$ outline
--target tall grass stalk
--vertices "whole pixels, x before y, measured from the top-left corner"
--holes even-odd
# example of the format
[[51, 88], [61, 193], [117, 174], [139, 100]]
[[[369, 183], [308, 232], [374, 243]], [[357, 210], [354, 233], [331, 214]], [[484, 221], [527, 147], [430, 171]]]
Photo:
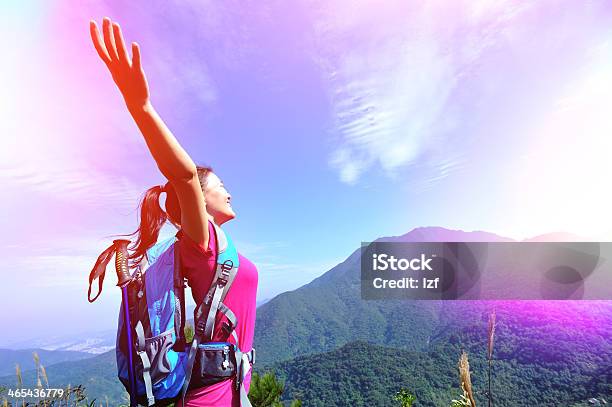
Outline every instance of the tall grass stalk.
[[68, 406], [68, 404], [71, 398], [71, 384], [69, 383], [67, 388], [66, 397], [66, 406]]
[[492, 313], [489, 317], [488, 328], [488, 389], [487, 393], [488, 403], [488, 407], [491, 407], [492, 403], [491, 382], [491, 370], [493, 350], [495, 329], [496, 323], [496, 313], [494, 309]]
[[19, 365], [20, 364], [16, 364], [16, 369], [17, 383], [17, 387], [20, 388], [21, 388], [23, 383], [22, 378], [21, 369]]
[[471, 407], [476, 407], [475, 398], [474, 400], [470, 375], [469, 364], [467, 353], [463, 351], [460, 357], [458, 366], [460, 375], [461, 384], [471, 404]]
[[48, 375], [47, 377], [46, 371], [43, 365], [41, 364], [40, 366], [41, 374], [44, 380], [45, 380], [46, 388], [49, 388]]
[[42, 384], [40, 378], [40, 368], [39, 370], [40, 364], [40, 360], [38, 355], [37, 352], [33, 352], [33, 358], [35, 362], [37, 379], [37, 388], [40, 389], [42, 388]]

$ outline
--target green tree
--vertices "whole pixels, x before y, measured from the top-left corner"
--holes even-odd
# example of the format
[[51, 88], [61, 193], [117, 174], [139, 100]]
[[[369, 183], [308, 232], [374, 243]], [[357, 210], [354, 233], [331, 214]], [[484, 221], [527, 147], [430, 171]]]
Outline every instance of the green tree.
[[[273, 373], [268, 372], [261, 376], [254, 372], [252, 374], [249, 392], [249, 398], [253, 406], [254, 407], [281, 407], [284, 405], [279, 401], [284, 389], [284, 383], [280, 382]], [[290, 407], [301, 407], [302, 405], [300, 400], [292, 400]]]
[[280, 403], [280, 397], [284, 388], [284, 384], [278, 381], [276, 377], [273, 373], [266, 373], [262, 376], [258, 375], [257, 373], [253, 372], [250, 385], [249, 394], [249, 399], [254, 407], [268, 407], [273, 406], [277, 403]]
[[399, 402], [401, 407], [411, 407], [416, 398], [409, 390], [403, 388], [395, 394], [394, 399], [395, 401]]

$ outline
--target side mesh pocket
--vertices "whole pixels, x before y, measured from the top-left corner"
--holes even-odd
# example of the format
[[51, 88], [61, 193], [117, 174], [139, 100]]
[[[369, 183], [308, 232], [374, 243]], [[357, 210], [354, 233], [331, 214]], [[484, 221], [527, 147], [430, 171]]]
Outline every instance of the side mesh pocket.
[[172, 352], [172, 347], [174, 343], [173, 338], [173, 330], [169, 330], [157, 336], [145, 339], [145, 349], [151, 365], [150, 372], [152, 384], [156, 384], [165, 378], [171, 370], [172, 368], [170, 361], [168, 357], [168, 351]]

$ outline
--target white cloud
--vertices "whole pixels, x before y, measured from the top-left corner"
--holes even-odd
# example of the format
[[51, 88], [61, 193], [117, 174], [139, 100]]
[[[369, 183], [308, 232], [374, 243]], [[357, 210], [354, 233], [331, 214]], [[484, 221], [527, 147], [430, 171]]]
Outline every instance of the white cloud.
[[[486, 48], [494, 44], [494, 35], [519, 12], [511, 3], [465, 2], [449, 7], [447, 2], [434, 2], [421, 5], [400, 1], [381, 4], [377, 2], [356, 3], [338, 1], [320, 6], [314, 22], [317, 51], [315, 56], [329, 83], [333, 120], [333, 133], [337, 146], [328, 159], [330, 166], [337, 170], [342, 183], [354, 184], [364, 172], [378, 166], [389, 176], [395, 176], [398, 169], [414, 161], [434, 142], [433, 138], [450, 130], [446, 107], [468, 66], [478, 60]], [[452, 167], [442, 166], [446, 171], [439, 170], [433, 180], [447, 176]], [[434, 170], [440, 165], [435, 161], [448, 159], [439, 154], [430, 164]], [[459, 155], [455, 154], [454, 167], [459, 165]]]
[[70, 168], [61, 168], [66, 162], [46, 165], [42, 164], [37, 166], [31, 159], [24, 159], [19, 166], [15, 166], [0, 168], [0, 178], [5, 184], [6, 188], [12, 187], [20, 191], [21, 199], [27, 200], [31, 198], [30, 192], [36, 192], [77, 205], [89, 206], [94, 205], [112, 206], [118, 209], [135, 208], [139, 197], [144, 191], [144, 187], [137, 185], [126, 177], [90, 171], [86, 168], [81, 168], [77, 166]]
[[606, 40], [591, 48], [580, 75], [566, 84], [555, 106], [540, 118], [529, 134], [530, 143], [526, 149], [528, 153], [517, 159], [516, 171], [510, 178], [513, 194], [513, 231], [535, 234], [553, 230], [564, 230], [608, 241], [612, 236], [612, 225], [609, 220], [609, 214], [612, 203], [612, 194], [608, 186], [612, 165], [609, 154], [612, 149], [612, 119], [610, 115], [609, 102], [612, 98], [612, 46], [610, 40]]
[[[31, 256], [18, 261], [17, 267], [22, 273], [23, 282], [30, 287], [43, 287], [47, 288], [60, 287], [82, 287], [87, 289], [89, 272], [93, 266], [96, 260], [96, 256], [78, 255], [40, 255], [38, 256]], [[111, 280], [114, 274], [114, 263], [109, 263], [108, 270], [108, 280]], [[107, 286], [111, 281], [106, 282]]]
[[260, 261], [253, 259], [259, 274], [258, 295], [258, 299], [263, 299], [270, 298], [280, 293], [296, 289], [310, 282], [323, 274], [344, 260], [345, 259], [335, 259], [324, 261], [300, 264], [292, 263], [268, 262]]
[[236, 245], [241, 253], [254, 263], [258, 271], [259, 278], [258, 291], [258, 299], [270, 298], [280, 293], [301, 287], [329, 270], [345, 259], [342, 258], [299, 263], [286, 260], [291, 260], [287, 254], [288, 242], [278, 241], [251, 243], [244, 241], [235, 241]]

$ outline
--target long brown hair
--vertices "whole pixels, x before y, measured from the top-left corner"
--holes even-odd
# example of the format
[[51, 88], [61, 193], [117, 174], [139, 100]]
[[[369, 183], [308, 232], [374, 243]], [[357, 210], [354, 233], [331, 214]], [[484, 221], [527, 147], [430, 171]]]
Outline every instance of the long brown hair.
[[[135, 268], [143, 259], [146, 255], [146, 251], [156, 243], [161, 229], [168, 219], [176, 225], [180, 224], [181, 218], [181, 211], [177, 195], [171, 183], [167, 182], [164, 186], [159, 185], [149, 188], [144, 194], [139, 205], [140, 210], [139, 223], [137, 230], [128, 236], [136, 236], [136, 240], [129, 246], [131, 252], [128, 258], [129, 262], [130, 268]], [[203, 191], [205, 191], [209, 173], [214, 172], [212, 168], [208, 166], [196, 166], [199, 181]], [[165, 204], [166, 212], [160, 205], [159, 198], [164, 191], [167, 195]]]

